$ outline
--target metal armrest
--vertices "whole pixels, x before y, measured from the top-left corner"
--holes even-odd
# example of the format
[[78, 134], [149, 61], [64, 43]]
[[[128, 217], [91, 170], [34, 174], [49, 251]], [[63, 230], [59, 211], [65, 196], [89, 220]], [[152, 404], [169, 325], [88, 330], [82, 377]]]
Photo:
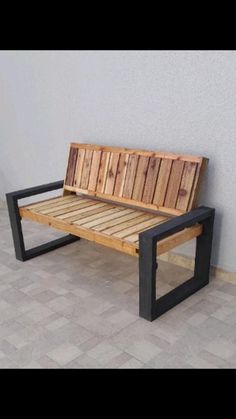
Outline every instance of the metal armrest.
[[15, 251], [16, 258], [19, 260], [24, 261], [40, 255], [52, 250], [56, 249], [60, 247], [78, 240], [80, 238], [69, 234], [63, 237], [44, 244], [31, 249], [26, 250], [25, 247], [23, 233], [22, 231], [21, 218], [19, 213], [18, 200], [35, 195], [43, 193], [52, 191], [63, 187], [63, 180], [59, 180], [61, 181], [53, 182], [12, 192], [6, 194], [9, 215], [12, 232]]

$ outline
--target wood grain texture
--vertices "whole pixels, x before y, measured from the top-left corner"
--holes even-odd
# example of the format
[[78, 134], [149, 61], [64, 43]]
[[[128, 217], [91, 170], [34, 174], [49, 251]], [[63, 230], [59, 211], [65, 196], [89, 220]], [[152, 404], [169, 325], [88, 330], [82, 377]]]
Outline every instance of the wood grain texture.
[[152, 203], [153, 201], [153, 197], [155, 189], [158, 174], [160, 163], [160, 158], [151, 157], [149, 161], [149, 162], [146, 179], [142, 200], [145, 203]]
[[179, 190], [181, 180], [183, 171], [184, 163], [183, 161], [175, 160], [172, 165], [171, 171], [167, 188], [166, 197], [165, 196], [164, 206], [168, 207], [175, 208]]
[[123, 194], [122, 196], [125, 198], [131, 198], [133, 190], [136, 172], [139, 156], [135, 155], [130, 155], [129, 158], [127, 168], [125, 181], [124, 185]]
[[166, 194], [167, 188], [168, 183], [171, 170], [171, 168], [173, 161], [169, 159], [162, 159], [160, 164], [160, 168], [158, 176], [154, 195], [153, 202], [153, 203], [158, 205], [159, 206], [164, 206], [164, 202]]
[[197, 197], [207, 159], [195, 156], [126, 148], [72, 143], [70, 150], [63, 195], [75, 192], [123, 203], [166, 212], [168, 214], [178, 215], [187, 211], [197, 205]]
[[111, 153], [108, 167], [108, 171], [106, 180], [105, 191], [104, 189], [105, 194], [109, 194], [113, 195], [114, 187], [116, 178], [117, 170], [120, 154], [118, 153]]
[[106, 183], [107, 171], [109, 163], [110, 156], [110, 152], [102, 152], [101, 161], [99, 170], [97, 187], [97, 191], [103, 193], [104, 191], [105, 185]]
[[149, 161], [149, 157], [141, 156], [140, 155], [137, 167], [136, 175], [133, 188], [132, 199], [136, 200], [137, 201], [142, 201], [143, 192], [147, 174], [147, 170]]

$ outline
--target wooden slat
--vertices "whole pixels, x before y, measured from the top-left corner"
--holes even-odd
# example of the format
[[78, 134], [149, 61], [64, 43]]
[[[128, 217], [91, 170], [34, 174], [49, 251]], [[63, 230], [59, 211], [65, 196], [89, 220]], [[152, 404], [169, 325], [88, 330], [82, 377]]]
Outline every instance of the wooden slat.
[[[142, 229], [137, 232], [134, 233], [130, 235], [125, 237], [125, 240], [130, 242], [137, 243], [139, 242], [139, 234], [147, 229], [146, 228], [146, 227]], [[164, 222], [166, 222], [168, 218], [164, 218], [160, 220], [155, 222], [154, 226], [161, 224]]]
[[70, 150], [68, 162], [66, 177], [65, 183], [70, 186], [73, 186], [74, 182], [74, 178], [76, 165], [78, 153], [78, 149], [76, 148], [71, 147]]
[[119, 209], [116, 207], [112, 209], [105, 212], [103, 216], [100, 215], [99, 217], [94, 217], [94, 219], [88, 222], [84, 223], [84, 220], [81, 221], [83, 222], [78, 222], [78, 224], [82, 225], [87, 228], [91, 228], [95, 226], [110, 220], [114, 220], [117, 217], [121, 217], [119, 216], [124, 215], [130, 213], [130, 210], [128, 209]]
[[196, 225], [192, 227], [188, 228], [187, 228], [178, 233], [176, 233], [168, 238], [164, 239], [157, 243], [157, 255], [159, 255], [163, 254], [180, 245], [202, 234], [202, 225]]
[[[58, 216], [57, 218], [60, 219], [67, 219], [65, 218], [69, 217], [79, 214], [86, 213], [88, 211], [87, 207], [84, 208], [72, 211], [69, 212]], [[98, 203], [93, 205], [93, 209], [103, 207], [104, 205], [104, 203], [100, 202], [102, 203]]]
[[193, 185], [195, 175], [197, 166], [197, 164], [192, 162], [185, 162], [184, 167], [183, 174], [181, 182], [177, 201], [176, 208], [179, 209], [186, 211], [187, 210], [190, 197]]
[[76, 191], [86, 195], [88, 194], [92, 197], [97, 197], [101, 199], [105, 199], [114, 203], [126, 204], [131, 205], [137, 208], [144, 209], [148, 209], [157, 211], [165, 213], [169, 215], [180, 215], [186, 212], [184, 211], [173, 208], [167, 208], [163, 206], [160, 206], [156, 204], [147, 204], [143, 202], [130, 199], [102, 193], [97, 192], [93, 192], [89, 193], [89, 191], [83, 190], [77, 189], [79, 188], [69, 187], [68, 185], [68, 190], [72, 191], [72, 192], [76, 190]]
[[148, 157], [152, 157], [151, 156], [160, 158], [164, 159], [179, 160], [190, 161], [197, 162], [197, 163], [201, 162], [202, 157], [196, 156], [197, 155], [180, 154], [158, 151], [154, 151], [139, 149], [134, 149], [121, 147], [111, 146], [98, 145], [82, 143], [71, 143], [71, 147], [72, 146], [76, 148], [81, 148], [93, 150], [99, 150], [107, 152], [112, 152], [132, 154], [141, 155]]
[[122, 197], [125, 180], [128, 162], [129, 156], [128, 154], [122, 153], [120, 156], [117, 173], [115, 184], [114, 193], [115, 197], [116, 196]]
[[65, 220], [69, 222], [72, 222], [80, 220], [87, 217], [91, 215], [97, 215], [107, 210], [108, 209], [114, 208], [114, 205], [106, 204], [104, 202], [104, 206], [102, 206], [99, 208], [89, 207], [87, 212], [77, 214], [73, 216], [66, 217]]
[[202, 162], [199, 164], [198, 165], [195, 176], [194, 182], [191, 193], [190, 200], [188, 206], [188, 211], [196, 207], [198, 197], [200, 189], [201, 184], [203, 179], [203, 176], [206, 170], [208, 163], [208, 159], [206, 158], [202, 158]]
[[80, 187], [83, 189], [87, 189], [89, 180], [90, 170], [92, 161], [93, 151], [91, 150], [86, 150], [84, 160], [82, 172], [81, 176], [81, 180]]
[[119, 153], [111, 153], [109, 162], [107, 175], [105, 189], [105, 193], [108, 194], [113, 194], [114, 187], [116, 178], [117, 168], [120, 155]]
[[163, 206], [165, 198], [168, 182], [171, 170], [172, 162], [172, 160], [168, 159], [162, 159], [160, 164], [160, 168], [157, 180], [155, 191], [154, 193], [153, 204], [157, 204], [159, 206]]
[[106, 180], [108, 165], [109, 165], [110, 153], [108, 152], [103, 152], [101, 158], [101, 162], [99, 170], [97, 186], [97, 191], [103, 193], [104, 191]]
[[159, 169], [160, 163], [160, 158], [151, 157], [149, 162], [146, 180], [143, 194], [142, 198], [142, 202], [147, 203], [152, 203], [156, 184], [157, 177]]
[[126, 229], [113, 234], [113, 236], [121, 238], [125, 238], [125, 237], [137, 232], [142, 231], [147, 228], [153, 226], [161, 221], [166, 219], [166, 217], [161, 217], [154, 217], [136, 225], [128, 228]]
[[83, 199], [79, 198], [80, 199], [74, 199], [71, 201], [58, 203], [44, 207], [36, 208], [33, 210], [41, 212], [42, 214], [45, 213], [45, 214], [59, 210], [69, 207], [72, 207], [76, 205], [81, 205], [87, 202], [91, 201], [91, 198], [90, 200], [86, 199], [87, 200]]
[[113, 222], [113, 226], [104, 230], [102, 230], [104, 233], [110, 235], [119, 232], [128, 228], [129, 227], [136, 225], [136, 226], [140, 224], [142, 222], [153, 218], [155, 217], [149, 214], [143, 214], [141, 215], [137, 215], [133, 216], [130, 220], [124, 221], [121, 223], [114, 225], [114, 223]]
[[76, 195], [71, 195], [66, 197], [62, 196], [53, 198], [36, 202], [35, 203], [23, 206], [22, 207], [29, 209], [40, 208], [54, 206], [54, 205], [59, 203], [70, 202], [76, 199]]
[[83, 225], [92, 221], [94, 221], [102, 219], [108, 215], [113, 215], [114, 217], [117, 212], [121, 212], [125, 209], [123, 208], [114, 206], [110, 208], [104, 207], [104, 211], [98, 214], [90, 215], [81, 220], [76, 221], [73, 223]]
[[88, 188], [89, 190], [94, 191], [96, 190], [98, 174], [100, 165], [101, 157], [101, 151], [94, 151], [92, 161], [90, 174]]
[[165, 199], [164, 206], [168, 207], [175, 208], [179, 190], [179, 188], [182, 176], [184, 164], [184, 163], [185, 162], [177, 160], [173, 162], [170, 176], [168, 184], [167, 191]]
[[93, 228], [97, 231], [102, 231], [107, 229], [111, 227], [117, 226], [122, 223], [129, 220], [136, 218], [140, 215], [144, 214], [143, 212], [131, 210], [129, 214], [120, 216], [117, 220], [117, 218], [103, 223], [96, 226]]
[[83, 208], [87, 208], [89, 211], [89, 208], [94, 206], [95, 205], [95, 201], [93, 202], [90, 201], [84, 202], [80, 204], [80, 203], [75, 204], [72, 206], [68, 206], [61, 209], [56, 210], [44, 211], [40, 211], [41, 214], [47, 214], [53, 216], [57, 216], [61, 215], [66, 214], [73, 211], [82, 209]]
[[76, 167], [74, 179], [74, 185], [79, 187], [81, 182], [81, 178], [83, 166], [85, 154], [85, 149], [79, 149], [78, 152], [77, 162]]
[[147, 170], [149, 161], [149, 157], [141, 156], [140, 157], [138, 163], [136, 174], [133, 191], [132, 195], [132, 199], [136, 200], [137, 201], [141, 201], [142, 199], [143, 192], [147, 174]]
[[125, 182], [123, 192], [123, 197], [127, 198], [131, 198], [133, 190], [136, 172], [139, 156], [135, 155], [130, 155], [129, 157], [126, 174]]

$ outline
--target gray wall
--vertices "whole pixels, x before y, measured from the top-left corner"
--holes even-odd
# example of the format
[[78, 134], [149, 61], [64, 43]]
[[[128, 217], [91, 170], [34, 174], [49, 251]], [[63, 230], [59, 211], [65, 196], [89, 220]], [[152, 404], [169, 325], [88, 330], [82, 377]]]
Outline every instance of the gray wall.
[[234, 190], [236, 179], [235, 173], [236, 135], [236, 53], [232, 51], [50, 51], [6, 51], [0, 51], [0, 62], [0, 199], [4, 199], [5, 192], [20, 188], [64, 178], [64, 174], [69, 141], [78, 141], [136, 147], [204, 155], [211, 159], [200, 202], [217, 208], [217, 213], [212, 264], [236, 272], [236, 219], [235, 215], [236, 197]]

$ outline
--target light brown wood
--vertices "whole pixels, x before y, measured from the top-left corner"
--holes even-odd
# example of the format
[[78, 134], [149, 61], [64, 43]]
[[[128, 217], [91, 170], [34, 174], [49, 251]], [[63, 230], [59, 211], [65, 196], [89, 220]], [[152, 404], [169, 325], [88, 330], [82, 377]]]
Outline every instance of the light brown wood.
[[109, 162], [107, 176], [106, 180], [105, 191], [104, 189], [105, 194], [111, 194], [112, 196], [113, 192], [116, 178], [117, 169], [120, 155], [119, 153], [111, 153]]
[[162, 159], [156, 185], [153, 201], [153, 203], [158, 205], [159, 206], [164, 206], [164, 202], [166, 194], [167, 188], [168, 183], [171, 170], [171, 168], [173, 161], [169, 159]]
[[141, 156], [139, 158], [134, 184], [132, 198], [133, 199], [137, 201], [142, 201], [143, 191], [146, 179], [147, 174], [147, 170], [149, 161], [149, 157]]
[[80, 188], [83, 189], [87, 189], [88, 187], [89, 178], [91, 165], [92, 162], [93, 150], [86, 150], [84, 160], [82, 172], [81, 179]]
[[183, 174], [178, 194], [177, 202], [176, 207], [178, 209], [184, 210], [189, 207], [188, 206], [189, 201], [193, 183], [197, 167], [197, 164], [193, 162], [185, 162], [184, 167]]
[[[102, 214], [97, 226], [98, 219], [94, 218], [94, 223], [89, 228], [85, 228], [85, 224], [81, 225], [69, 222], [65, 219], [60, 219], [60, 217], [55, 217], [35, 211], [35, 208], [27, 211], [27, 207], [20, 207], [20, 215], [33, 221], [48, 225], [60, 230], [101, 244], [115, 249], [133, 256], [138, 256], [139, 252], [139, 243], [135, 239], [140, 231], [145, 231], [142, 229], [150, 228], [150, 226], [159, 224], [157, 222], [165, 222], [166, 218], [156, 217], [151, 214], [144, 214], [138, 217], [153, 217], [140, 223], [133, 228], [132, 226], [128, 227], [127, 224], [124, 230], [120, 231], [120, 235], [126, 237], [118, 237], [110, 231], [107, 235], [105, 231], [97, 231], [98, 226], [104, 226], [104, 218]], [[198, 236], [202, 233], [202, 225], [197, 225], [186, 229], [159, 242], [157, 246], [157, 254], [159, 255], [166, 252], [179, 245]], [[116, 217], [121, 215], [120, 220], [124, 219], [123, 213], [128, 209], [121, 206], [121, 210], [107, 214], [107, 219], [109, 216]], [[88, 217], [83, 218], [88, 222]], [[125, 218], [132, 213], [126, 214]], [[118, 222], [117, 218], [114, 222]], [[90, 216], [89, 220], [92, 221]], [[132, 211], [131, 209], [127, 211]]]
[[127, 168], [126, 175], [123, 192], [123, 197], [126, 198], [131, 198], [133, 190], [136, 172], [139, 156], [135, 155], [130, 155], [129, 158]]
[[110, 228], [118, 227], [119, 224], [121, 224], [126, 221], [130, 220], [134, 220], [135, 217], [135, 220], [138, 216], [144, 214], [141, 212], [135, 211], [131, 211], [130, 213], [126, 215], [122, 215], [118, 218], [105, 222], [102, 223], [97, 226], [96, 226], [93, 228], [97, 231], [102, 231], [106, 230], [106, 234], [108, 234], [107, 231]]
[[82, 143], [72, 143], [74, 142], [70, 143], [71, 147], [76, 148], [84, 149], [97, 150], [109, 152], [125, 153], [130, 154], [134, 154], [141, 155], [149, 157], [153, 156], [154, 157], [159, 157], [164, 159], [179, 160], [189, 161], [193, 161], [198, 163], [201, 162], [202, 157], [194, 155], [182, 154], [178, 154], [170, 153], [162, 151], [152, 151], [141, 149], [134, 149], [122, 147], [110, 146], [98, 145]]
[[92, 166], [91, 164], [92, 169], [90, 173], [88, 188], [88, 190], [94, 191], [96, 190], [98, 174], [100, 165], [101, 157], [101, 151], [94, 151], [92, 161]]
[[[130, 219], [129, 219], [117, 224], [113, 223], [113, 226], [109, 228], [101, 230], [98, 231], [103, 231], [104, 233], [110, 235], [119, 232], [128, 228], [129, 227], [136, 225], [136, 226], [142, 222], [154, 218], [154, 216], [150, 216], [150, 214], [146, 214], [144, 213], [137, 216], [138, 215], [128, 214], [134, 216]], [[119, 217], [122, 218], [124, 217]]]
[[114, 194], [115, 196], [122, 197], [126, 174], [129, 156], [128, 154], [122, 153], [121, 153], [119, 162], [118, 167], [116, 179], [115, 183]]
[[192, 210], [191, 209], [196, 207], [197, 205], [197, 200], [199, 195], [200, 189], [200, 187], [202, 183], [203, 177], [205, 173], [209, 160], [206, 158], [202, 158], [202, 160], [201, 164], [198, 165], [195, 177], [194, 183], [192, 188], [191, 195], [188, 207], [188, 210]]
[[[80, 187], [82, 172], [85, 155], [85, 149], [79, 149], [78, 152], [77, 164], [76, 167], [74, 181], [74, 186]], [[64, 186], [65, 188], [65, 185]]]
[[144, 190], [143, 196], [142, 197], [142, 201], [145, 203], [149, 203], [153, 202], [153, 197], [155, 189], [157, 178], [158, 173], [160, 165], [160, 158], [151, 157], [149, 161], [148, 169], [147, 174]]
[[175, 208], [179, 190], [180, 183], [181, 181], [184, 164], [184, 162], [183, 161], [175, 160], [173, 162], [170, 175], [168, 185], [165, 199], [164, 204], [165, 207]]
[[107, 170], [109, 163], [110, 156], [110, 152], [103, 152], [102, 154], [100, 167], [98, 176], [97, 191], [103, 193], [105, 187], [107, 174]]

